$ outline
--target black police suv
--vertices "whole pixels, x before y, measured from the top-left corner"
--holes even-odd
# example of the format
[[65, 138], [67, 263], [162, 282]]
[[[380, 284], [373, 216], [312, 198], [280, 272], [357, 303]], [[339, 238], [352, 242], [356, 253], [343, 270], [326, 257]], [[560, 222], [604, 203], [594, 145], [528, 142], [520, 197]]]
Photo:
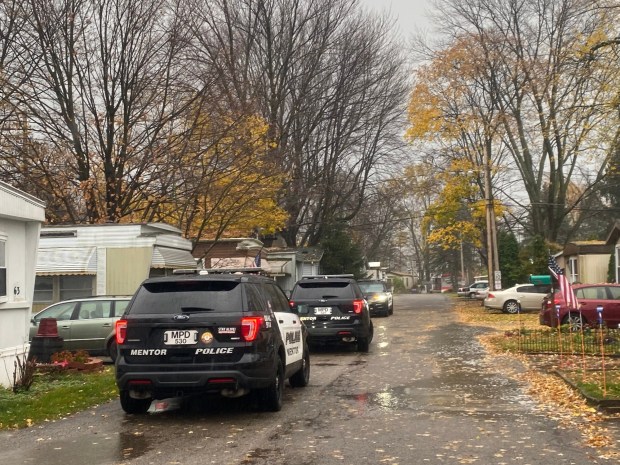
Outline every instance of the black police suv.
[[357, 350], [361, 352], [368, 352], [373, 336], [373, 324], [370, 316], [368, 304], [356, 280], [351, 275], [325, 275], [321, 276], [307, 276], [298, 281], [291, 292], [289, 302], [292, 310], [297, 314], [307, 327], [309, 344], [352, 343], [357, 344]]
[[257, 268], [252, 275], [247, 270], [185, 274], [178, 274], [168, 277], [147, 279], [139, 287], [122, 317], [116, 324], [117, 358], [115, 365], [121, 405], [126, 413], [146, 413], [153, 400], [197, 394], [216, 394], [228, 397], [237, 397], [253, 392], [263, 409], [278, 412], [282, 406], [284, 380], [288, 379], [292, 387], [304, 387], [309, 383], [310, 365], [306, 330], [299, 317], [291, 311], [285, 294], [273, 280], [255, 273]]

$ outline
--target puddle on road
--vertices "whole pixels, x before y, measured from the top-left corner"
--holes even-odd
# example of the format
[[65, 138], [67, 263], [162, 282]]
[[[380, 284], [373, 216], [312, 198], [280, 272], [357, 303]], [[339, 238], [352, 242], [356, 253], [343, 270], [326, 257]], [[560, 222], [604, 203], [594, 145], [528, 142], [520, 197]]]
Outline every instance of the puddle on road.
[[41, 439], [35, 446], [11, 451], [7, 453], [3, 452], [3, 463], [18, 464], [73, 465], [81, 465], [85, 464], [94, 465], [105, 463], [109, 463], [111, 458], [118, 461], [122, 461], [134, 459], [146, 453], [150, 448], [145, 437], [137, 434], [121, 432], [117, 435], [102, 435], [98, 437], [93, 434], [82, 435], [68, 440]]
[[494, 402], [483, 396], [479, 397], [466, 392], [447, 389], [443, 392], [421, 388], [405, 387], [401, 386], [388, 389], [384, 391], [375, 393], [366, 393], [340, 396], [348, 401], [352, 402], [364, 410], [376, 408], [382, 411], [394, 411], [413, 410], [432, 411], [436, 409], [445, 410], [464, 411], [462, 410], [483, 412], [487, 411], [511, 410], [527, 400], [516, 394], [511, 400], [505, 399], [501, 402]]
[[376, 408], [386, 411], [390, 411], [425, 408], [429, 405], [445, 407], [456, 405], [462, 406], [464, 401], [464, 396], [456, 396], [452, 393], [431, 392], [409, 387], [396, 387], [377, 393], [365, 393], [353, 395], [344, 395], [343, 398], [350, 400], [369, 408]]

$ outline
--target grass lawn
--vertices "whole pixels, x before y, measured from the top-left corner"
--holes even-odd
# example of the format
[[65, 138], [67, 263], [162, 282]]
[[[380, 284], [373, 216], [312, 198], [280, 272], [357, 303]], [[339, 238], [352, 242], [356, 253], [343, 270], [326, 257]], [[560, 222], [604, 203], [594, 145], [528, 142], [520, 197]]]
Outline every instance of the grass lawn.
[[6, 429], [26, 427], [45, 421], [53, 421], [91, 406], [106, 402], [117, 397], [118, 393], [115, 383], [113, 366], [106, 366], [100, 371], [88, 372], [65, 371], [53, 373], [45, 373], [37, 372], [34, 382], [28, 391], [22, 391], [15, 393], [9, 389], [0, 388], [0, 429]]

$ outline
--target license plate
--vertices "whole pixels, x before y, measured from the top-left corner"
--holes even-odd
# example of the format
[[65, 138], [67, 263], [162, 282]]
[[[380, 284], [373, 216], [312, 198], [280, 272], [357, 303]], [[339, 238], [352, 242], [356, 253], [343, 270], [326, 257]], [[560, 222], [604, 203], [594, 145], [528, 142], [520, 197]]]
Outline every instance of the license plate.
[[165, 345], [191, 345], [197, 343], [198, 330], [169, 330], [164, 332], [164, 339], [163, 341]]
[[331, 315], [332, 311], [332, 308], [330, 307], [315, 307], [314, 310], [314, 314], [317, 315]]

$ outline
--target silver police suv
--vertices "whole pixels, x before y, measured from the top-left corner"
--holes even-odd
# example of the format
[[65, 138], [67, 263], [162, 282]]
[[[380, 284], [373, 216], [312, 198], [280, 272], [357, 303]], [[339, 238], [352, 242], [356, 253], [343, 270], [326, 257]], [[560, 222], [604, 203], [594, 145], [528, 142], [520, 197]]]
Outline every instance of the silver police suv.
[[136, 292], [125, 313], [116, 324], [116, 337], [118, 352], [116, 363], [116, 381], [119, 389], [121, 406], [128, 413], [146, 413], [153, 400], [197, 394], [204, 395], [212, 394], [236, 398], [253, 392], [262, 410], [279, 411], [282, 405], [284, 383], [287, 378], [292, 387], [304, 387], [309, 383], [310, 363], [306, 330], [299, 317], [290, 309], [285, 294], [272, 279], [259, 274], [259, 268], [238, 270], [214, 270], [147, 279]]

